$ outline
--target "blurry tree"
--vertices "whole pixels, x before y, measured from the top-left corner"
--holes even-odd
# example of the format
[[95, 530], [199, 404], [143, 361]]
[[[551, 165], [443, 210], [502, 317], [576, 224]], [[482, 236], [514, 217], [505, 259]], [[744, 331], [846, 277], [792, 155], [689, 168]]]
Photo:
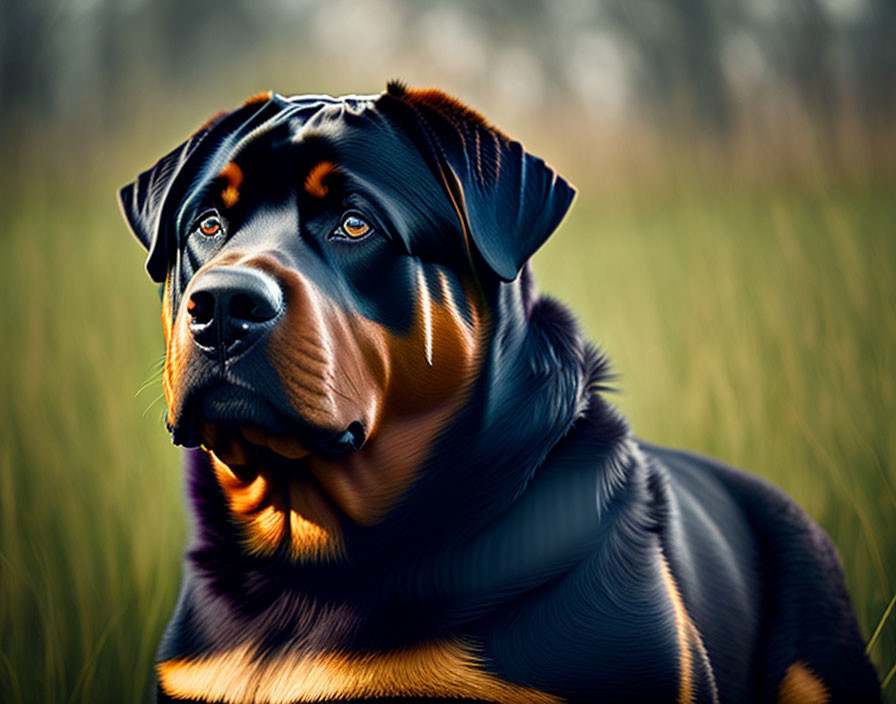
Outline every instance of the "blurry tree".
[[856, 79], [856, 91], [862, 115], [877, 126], [892, 126], [896, 105], [896, 2], [892, 0], [867, 0], [868, 9], [850, 32], [850, 54], [854, 63], [854, 71]]
[[792, 89], [797, 93], [807, 113], [822, 123], [823, 127], [829, 127], [837, 108], [838, 98], [838, 77], [832, 52], [834, 40], [834, 30], [829, 17], [817, 0], [792, 0], [791, 8], [795, 10], [790, 35], [785, 43]]
[[[683, 0], [462, 0], [378, 0], [368, 8], [368, 0], [262, 0], [0, 0], [0, 147], [15, 140], [22, 127], [52, 126], [76, 119], [101, 131], [127, 118], [127, 110], [156, 108], [160, 94], [179, 98], [224, 83], [234, 69], [282, 57], [298, 65], [327, 56], [325, 67], [336, 75], [362, 73], [377, 85], [396, 73], [395, 60], [439, 63], [440, 76], [452, 69], [453, 46], [438, 47], [440, 39], [475, 49], [476, 67], [459, 61], [453, 88], [471, 96], [498, 89], [501, 97], [532, 113], [575, 97], [590, 107], [617, 106], [618, 96], [605, 101], [587, 92], [607, 90], [627, 95], [623, 119], [638, 119], [655, 125], [695, 127], [703, 132], [724, 135], [738, 124], [742, 111], [755, 109], [738, 89], [745, 81], [762, 82], [762, 89], [747, 94], [798, 106], [819, 124], [828, 125], [853, 108], [871, 124], [890, 130], [896, 108], [896, 4], [893, 0]], [[329, 27], [350, 17], [369, 17], [372, 11], [392, 26], [388, 47], [375, 56], [352, 48], [364, 45], [366, 26]], [[744, 39], [761, 54], [762, 73], [745, 71], [727, 50], [733, 37]], [[453, 30], [441, 38], [438, 22], [453, 21]], [[426, 42], [408, 27], [427, 27]], [[352, 11], [365, 6], [368, 15]]]
[[608, 14], [615, 29], [626, 37], [635, 48], [640, 59], [637, 73], [639, 85], [636, 91], [646, 103], [649, 114], [662, 123], [677, 120], [693, 121], [697, 126], [721, 132], [728, 128], [730, 107], [728, 92], [721, 66], [720, 31], [715, 4], [709, 0], [677, 0], [673, 2], [658, 2], [654, 0], [613, 0], [608, 6]]
[[0, 107], [0, 127], [5, 128], [32, 119], [40, 119], [39, 110], [46, 117], [52, 116], [55, 106], [53, 100], [56, 86], [47, 80], [52, 73], [52, 67], [57, 60], [52, 38], [63, 18], [64, 0], [42, 0], [34, 3], [23, 0], [1, 0], [0, 5]]

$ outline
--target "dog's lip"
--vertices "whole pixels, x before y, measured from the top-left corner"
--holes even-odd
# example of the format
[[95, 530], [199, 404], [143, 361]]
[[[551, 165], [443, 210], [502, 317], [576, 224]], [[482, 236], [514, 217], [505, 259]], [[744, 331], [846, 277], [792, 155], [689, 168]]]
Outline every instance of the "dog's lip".
[[[222, 444], [227, 440], [247, 441], [248, 445], [267, 448], [277, 455], [291, 460], [303, 458], [312, 453], [331, 456], [359, 450], [366, 438], [363, 424], [355, 420], [342, 432], [325, 431], [303, 422], [287, 411], [283, 411], [257, 391], [240, 385], [223, 382], [194, 390], [185, 402], [176, 423], [169, 427], [174, 443], [187, 447], [195, 447], [204, 444], [211, 449], [218, 447], [226, 454], [232, 451]], [[211, 443], [206, 435], [215, 437]], [[235, 449], [238, 459], [241, 449]]]
[[253, 425], [263, 428], [268, 432], [276, 434], [291, 434], [291, 424], [285, 416], [271, 405], [263, 396], [253, 390], [232, 384], [222, 382], [194, 389], [185, 400], [175, 423], [169, 427], [174, 444], [195, 448], [203, 442], [202, 431], [206, 426], [224, 428]]

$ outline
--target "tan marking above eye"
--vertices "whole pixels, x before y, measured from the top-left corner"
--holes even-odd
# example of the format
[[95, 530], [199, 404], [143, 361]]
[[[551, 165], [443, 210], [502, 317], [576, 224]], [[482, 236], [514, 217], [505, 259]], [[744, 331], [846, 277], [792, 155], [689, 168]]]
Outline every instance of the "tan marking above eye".
[[348, 215], [343, 218], [341, 226], [343, 233], [350, 238], [356, 239], [362, 237], [368, 233], [371, 229], [370, 225], [360, 217], [355, 215]]
[[325, 181], [328, 176], [339, 172], [338, 166], [327, 160], [318, 163], [310, 170], [305, 180], [304, 185], [305, 190], [311, 195], [317, 198], [323, 198], [329, 193], [329, 188]]
[[243, 173], [240, 167], [234, 162], [228, 162], [218, 176], [224, 181], [225, 185], [221, 193], [221, 199], [225, 208], [230, 208], [238, 202], [239, 198], [239, 188], [243, 180]]

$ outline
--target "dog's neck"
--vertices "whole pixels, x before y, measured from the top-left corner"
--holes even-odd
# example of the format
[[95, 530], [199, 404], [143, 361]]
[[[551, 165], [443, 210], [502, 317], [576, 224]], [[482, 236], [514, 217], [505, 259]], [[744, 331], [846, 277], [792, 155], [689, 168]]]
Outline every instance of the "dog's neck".
[[[417, 603], [425, 610], [427, 601], [452, 605], [442, 616], [447, 629], [477, 618], [572, 569], [615, 529], [614, 500], [629, 488], [641, 460], [624, 419], [612, 410], [599, 393], [607, 389], [608, 363], [594, 348], [585, 342], [570, 311], [556, 300], [538, 296], [528, 264], [515, 282], [500, 285], [493, 305], [500, 311], [481, 378], [482, 402], [473, 418], [477, 431], [466, 445], [456, 445], [434, 459], [443, 463], [434, 470], [462, 487], [465, 479], [475, 488], [469, 501], [458, 500], [450, 530], [439, 544], [428, 544], [418, 558], [409, 559], [389, 576], [394, 577], [396, 609], [406, 609]], [[443, 498], [451, 493], [448, 484], [435, 488]], [[463, 471], [450, 473], [452, 462]]]

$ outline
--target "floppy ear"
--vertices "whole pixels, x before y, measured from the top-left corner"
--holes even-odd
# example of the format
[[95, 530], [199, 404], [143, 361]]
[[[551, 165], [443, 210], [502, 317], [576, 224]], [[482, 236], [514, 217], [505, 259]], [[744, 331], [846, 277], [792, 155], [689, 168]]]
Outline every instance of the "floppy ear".
[[200, 131], [160, 160], [150, 169], [140, 174], [134, 182], [121, 188], [118, 194], [119, 203], [126, 222], [135, 236], [148, 251], [146, 269], [151, 278], [158, 283], [163, 282], [167, 273], [168, 245], [165, 225], [162, 215], [174, 179], [194, 149], [204, 131]]
[[489, 124], [477, 113], [438, 90], [409, 90], [400, 84], [390, 83], [386, 94], [397, 98], [414, 110], [436, 156], [443, 180], [473, 243], [491, 269], [503, 280], [512, 281], [523, 265], [554, 231], [568, 210], [575, 195], [574, 188], [541, 159], [527, 152], [521, 143], [511, 139]]

